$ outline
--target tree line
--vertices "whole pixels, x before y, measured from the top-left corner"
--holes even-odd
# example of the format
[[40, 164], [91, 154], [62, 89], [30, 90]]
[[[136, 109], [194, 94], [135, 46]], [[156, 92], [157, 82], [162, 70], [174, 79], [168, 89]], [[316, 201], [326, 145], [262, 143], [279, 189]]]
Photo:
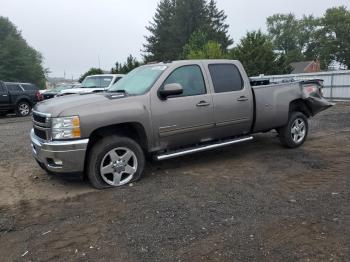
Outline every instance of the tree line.
[[328, 8], [322, 17], [309, 16], [305, 15], [299, 19], [293, 14], [276, 14], [266, 18], [267, 32], [265, 33], [259, 30], [249, 32], [233, 47], [233, 40], [228, 33], [229, 26], [226, 22], [227, 16], [223, 10], [219, 10], [215, 0], [160, 0], [154, 16], [147, 28], [149, 35], [145, 37], [146, 42], [143, 46], [143, 61], [140, 62], [130, 55], [125, 64], [116, 63], [116, 67], [111, 70], [115, 73], [126, 73], [143, 63], [169, 61], [183, 59], [236, 59], [241, 61], [250, 76], [262, 74], [289, 74], [293, 69], [289, 64], [296, 62], [315, 60], [319, 61], [323, 70], [327, 70], [330, 66], [336, 63], [345, 69], [350, 67], [350, 12], [345, 6]]
[[19, 82], [29, 82], [34, 83], [43, 89], [45, 85], [45, 73], [47, 72], [42, 65], [42, 55], [28, 44], [22, 36], [14, 24], [7, 18], [0, 16], [0, 80]]
[[236, 46], [232, 47], [233, 40], [228, 34], [228, 26], [225, 21], [227, 17], [224, 11], [218, 9], [215, 0], [163, 0], [159, 3], [153, 19], [147, 28], [150, 34], [146, 38], [144, 61], [161, 61], [181, 59], [193, 59], [216, 58], [238, 59], [243, 63], [249, 75], [268, 74], [283, 74], [292, 72], [290, 64], [294, 62], [313, 60], [320, 60], [322, 70], [327, 68], [334, 63], [337, 63], [345, 68], [350, 68], [350, 11], [345, 7], [335, 7], [327, 9], [323, 17], [305, 16], [298, 20], [294, 14], [276, 14], [267, 18], [267, 34], [260, 30], [249, 32], [238, 42]]
[[[145, 63], [177, 60], [182, 59], [236, 59], [241, 61], [250, 76], [262, 74], [283, 74], [292, 72], [290, 64], [297, 61], [319, 60], [324, 70], [335, 63], [345, 69], [350, 67], [350, 12], [345, 6], [329, 8], [322, 17], [304, 16], [298, 20], [294, 14], [276, 14], [266, 18], [267, 32], [265, 33], [260, 30], [249, 32], [238, 41], [235, 45], [228, 32], [229, 26], [226, 22], [227, 16], [224, 11], [219, 9], [215, 0], [160, 0], [153, 18], [146, 28], [149, 33], [145, 38], [145, 43], [142, 50], [143, 54], [142, 62], [138, 60], [130, 54], [124, 63], [117, 62], [110, 72], [124, 74]], [[0, 79], [7, 81], [33, 82], [41, 87], [45, 86], [45, 75], [49, 71], [42, 66], [42, 55], [37, 51], [28, 45], [14, 24], [6, 18], [0, 16]], [[104, 73], [100, 68], [92, 68], [79, 79], [91, 74]]]

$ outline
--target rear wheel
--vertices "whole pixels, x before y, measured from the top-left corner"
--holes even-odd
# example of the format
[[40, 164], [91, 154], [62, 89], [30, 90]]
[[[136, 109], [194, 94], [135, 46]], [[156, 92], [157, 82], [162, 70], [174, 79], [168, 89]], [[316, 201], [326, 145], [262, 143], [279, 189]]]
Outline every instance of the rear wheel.
[[17, 104], [16, 113], [17, 116], [24, 117], [29, 115], [31, 111], [31, 107], [29, 103], [24, 101], [22, 101]]
[[137, 142], [127, 137], [113, 136], [108, 136], [99, 141], [92, 147], [88, 160], [87, 175], [90, 182], [95, 188], [100, 189], [111, 187], [119, 187], [140, 179], [142, 175], [145, 163], [145, 159], [143, 151]]
[[305, 141], [307, 137], [308, 133], [308, 120], [306, 116], [302, 113], [300, 112], [292, 112], [290, 115], [287, 125], [279, 129], [279, 137], [281, 142], [283, 146], [290, 148], [295, 148], [301, 146]]

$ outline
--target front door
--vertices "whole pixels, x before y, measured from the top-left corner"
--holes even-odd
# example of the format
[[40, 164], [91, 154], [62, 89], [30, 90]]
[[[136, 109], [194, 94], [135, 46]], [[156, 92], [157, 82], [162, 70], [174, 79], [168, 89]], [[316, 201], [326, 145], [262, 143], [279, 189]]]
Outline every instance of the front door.
[[6, 87], [1, 84], [3, 83], [0, 83], [0, 109], [5, 110], [5, 109], [9, 109], [10, 105], [10, 98], [8, 93]]
[[180, 84], [183, 89], [183, 94], [177, 96], [169, 97], [164, 101], [157, 97], [153, 97], [152, 106], [152, 113], [153, 125], [155, 134], [158, 138], [160, 148], [193, 144], [205, 141], [211, 139], [211, 132], [214, 126], [212, 96], [208, 91], [200, 63], [199, 64], [187, 65], [176, 68], [170, 73], [160, 88], [167, 84], [176, 83]]
[[252, 93], [249, 87], [245, 85], [242, 77], [236, 65], [228, 63], [226, 64], [209, 64], [208, 67], [213, 85], [213, 90], [214, 116], [216, 128], [216, 135], [219, 137], [229, 137], [246, 134], [250, 132], [251, 127], [253, 120], [253, 108], [254, 102]]

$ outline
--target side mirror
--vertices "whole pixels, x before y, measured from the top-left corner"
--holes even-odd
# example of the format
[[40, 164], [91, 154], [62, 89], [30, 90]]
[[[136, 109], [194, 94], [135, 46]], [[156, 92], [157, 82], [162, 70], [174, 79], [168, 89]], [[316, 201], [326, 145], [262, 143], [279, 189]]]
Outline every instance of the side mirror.
[[170, 96], [181, 95], [183, 92], [183, 86], [182, 88], [181, 84], [176, 83], [172, 83], [170, 84], [166, 84], [163, 88], [159, 90], [159, 94], [160, 98], [165, 99]]

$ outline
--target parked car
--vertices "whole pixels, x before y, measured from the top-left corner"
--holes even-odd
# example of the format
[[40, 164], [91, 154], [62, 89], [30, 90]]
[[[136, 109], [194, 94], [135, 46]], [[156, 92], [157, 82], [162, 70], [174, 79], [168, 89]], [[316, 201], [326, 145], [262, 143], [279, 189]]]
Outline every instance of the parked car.
[[64, 96], [74, 94], [78, 94], [95, 93], [102, 92], [106, 90], [121, 79], [124, 75], [120, 74], [104, 74], [100, 75], [95, 75], [87, 76], [83, 81], [80, 87], [81, 88], [77, 88], [65, 90], [60, 91], [57, 95], [60, 96]]
[[241, 63], [237, 61], [225, 60], [189, 60], [141, 66], [131, 72], [104, 93], [55, 99], [38, 104], [33, 112], [34, 127], [31, 133], [31, 140], [34, 157], [43, 169], [56, 173], [85, 173], [93, 186], [99, 189], [124, 185], [140, 178], [145, 167], [145, 156], [149, 155], [158, 160], [163, 160], [184, 155], [252, 140], [252, 134], [277, 129], [282, 146], [295, 149], [303, 144], [308, 134], [308, 118], [333, 105], [322, 97], [322, 84], [318, 81], [304, 81], [282, 84], [265, 85], [252, 87]]
[[76, 85], [62, 85], [55, 88], [48, 90], [47, 90], [43, 92], [42, 93], [44, 99], [49, 99], [53, 98], [59, 94], [61, 92], [65, 90], [68, 90], [76, 87]]
[[5, 115], [8, 113], [15, 112], [17, 116], [28, 116], [30, 113], [32, 108], [35, 104], [44, 99], [40, 93], [38, 88], [34, 84], [26, 83], [4, 82], [0, 81], [0, 115]]

